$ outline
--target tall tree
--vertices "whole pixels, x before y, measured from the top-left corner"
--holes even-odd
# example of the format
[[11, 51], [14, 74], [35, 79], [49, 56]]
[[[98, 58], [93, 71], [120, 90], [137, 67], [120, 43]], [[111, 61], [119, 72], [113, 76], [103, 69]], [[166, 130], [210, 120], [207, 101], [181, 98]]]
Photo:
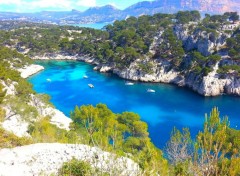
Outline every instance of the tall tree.
[[[198, 163], [198, 167], [201, 174], [206, 175], [218, 175], [220, 171], [220, 170], [222, 170], [221, 164], [219, 167], [219, 163], [226, 157], [226, 155], [230, 150], [232, 145], [231, 143], [227, 143], [227, 129], [229, 125], [229, 122], [227, 117], [223, 118], [223, 120], [220, 119], [219, 112], [217, 108], [214, 108], [210, 114], [210, 116], [205, 115], [207, 116], [206, 117], [204, 125], [204, 130], [198, 134], [197, 139], [196, 149], [195, 156], [196, 162]], [[226, 148], [223, 148], [225, 144]]]
[[194, 151], [193, 142], [191, 139], [190, 133], [188, 128], [183, 128], [183, 131], [181, 132], [175, 128], [174, 128], [171, 134], [171, 138], [170, 139], [167, 143], [165, 149], [165, 150], [167, 157], [171, 163], [175, 164], [186, 161], [187, 160], [192, 159]]

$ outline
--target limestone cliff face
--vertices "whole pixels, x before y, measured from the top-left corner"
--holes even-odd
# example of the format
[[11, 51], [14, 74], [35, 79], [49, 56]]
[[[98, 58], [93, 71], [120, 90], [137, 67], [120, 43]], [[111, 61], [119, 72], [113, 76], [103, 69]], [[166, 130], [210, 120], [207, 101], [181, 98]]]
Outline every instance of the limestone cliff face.
[[174, 28], [174, 32], [177, 37], [183, 42], [183, 45], [186, 51], [196, 50], [205, 56], [209, 56], [211, 54], [216, 51], [223, 46], [224, 46], [226, 39], [230, 37], [230, 36], [231, 35], [220, 32], [216, 33], [203, 31], [199, 29], [199, 30], [192, 31], [194, 32], [189, 31], [187, 26], [180, 25], [176, 25]]
[[113, 73], [117, 74], [118, 76], [122, 78], [137, 81], [150, 82], [154, 82], [173, 83], [177, 83], [181, 82], [182, 78], [182, 77], [179, 72], [172, 70], [168, 70], [169, 64], [168, 62], [161, 60], [157, 61], [154, 61], [153, 63], [153, 67], [151, 71], [151, 73], [146, 73], [142, 71], [137, 66], [140, 61], [137, 61], [133, 63], [128, 67], [130, 68], [122, 69], [113, 69]]
[[219, 64], [219, 61], [214, 67], [212, 72], [211, 72], [206, 76], [202, 78], [200, 78], [197, 76], [192, 74], [185, 77], [185, 85], [191, 88], [195, 91], [202, 95], [207, 96], [215, 96], [223, 94], [227, 94], [240, 95], [240, 78], [232, 75], [233, 76], [229, 76], [229, 75], [224, 78], [221, 78], [221, 77], [217, 72]]
[[[146, 56], [145, 60], [136, 60], [135, 62], [131, 63], [129, 67], [124, 69], [115, 69], [113, 68], [106, 71], [111, 70], [116, 74], [123, 78], [137, 81], [150, 82], [156, 82], [171, 83], [176, 84], [179, 86], [185, 86], [189, 87], [200, 94], [206, 96], [215, 96], [223, 94], [229, 94], [240, 95], [240, 78], [235, 74], [226, 74], [223, 78], [222, 75], [218, 74], [219, 64], [223, 64], [225, 55], [224, 57], [223, 55], [221, 63], [219, 62], [212, 66], [213, 70], [207, 75], [203, 77], [201, 75], [197, 75], [193, 73], [181, 72], [175, 70], [171, 68], [171, 64], [169, 61], [159, 58], [154, 60], [150, 60]], [[174, 31], [176, 36], [181, 40], [186, 51], [190, 51], [195, 50], [199, 51], [202, 55], [207, 56], [218, 50], [225, 45], [226, 39], [231, 36], [222, 32], [217, 32], [216, 34], [207, 32], [206, 31], [196, 30], [193, 32], [189, 31], [187, 26], [179, 25], [174, 27]], [[161, 38], [163, 31], [159, 31], [150, 47], [150, 51], [153, 55], [155, 53], [156, 49], [163, 40]], [[138, 67], [139, 62], [143, 64], [151, 62], [153, 66], [150, 73], [145, 73], [140, 69]], [[229, 63], [229, 59], [226, 59], [229, 65], [237, 63]], [[101, 70], [101, 67], [98, 68]]]
[[[56, 109], [48, 104], [43, 102], [39, 99], [38, 95], [31, 94], [30, 96], [29, 94], [29, 100], [28, 105], [35, 107], [38, 112], [40, 116], [50, 116], [50, 122], [60, 128], [64, 129], [69, 130], [69, 125], [72, 121], [71, 119], [67, 117], [60, 111]], [[3, 121], [0, 125], [6, 130], [13, 133], [17, 136], [21, 137], [26, 136], [30, 136], [28, 132], [28, 128], [30, 123], [29, 120], [24, 119], [20, 114], [16, 113], [13, 109], [15, 108], [13, 104], [11, 103], [5, 103], [2, 107], [6, 112], [5, 117]], [[23, 68], [17, 70], [21, 73], [21, 77], [26, 78], [44, 69], [44, 67], [37, 65], [31, 64], [33, 65], [27, 65]], [[15, 82], [14, 82], [9, 79], [7, 82], [1, 81], [0, 82], [4, 87], [4, 90], [6, 90], [6, 95], [11, 96], [16, 96], [16, 90], [15, 86], [19, 83]], [[35, 120], [39, 118], [40, 117], [31, 116], [31, 120]]]
[[217, 72], [219, 63], [216, 63], [212, 72], [202, 78], [194, 74], [190, 74], [184, 75], [174, 70], [166, 70], [166, 66], [169, 66], [164, 62], [159, 61], [159, 62], [155, 64], [154, 68], [152, 69], [153, 73], [149, 74], [143, 72], [136, 67], [136, 63], [131, 64], [129, 68], [121, 70], [117, 69], [113, 69], [113, 72], [122, 78], [136, 81], [151, 82], [173, 83], [179, 86], [186, 86], [192, 89], [202, 95], [207, 96], [215, 96], [223, 94], [227, 94], [240, 95], [240, 78], [235, 76], [229, 76], [229, 74], [226, 78], [222, 78]]

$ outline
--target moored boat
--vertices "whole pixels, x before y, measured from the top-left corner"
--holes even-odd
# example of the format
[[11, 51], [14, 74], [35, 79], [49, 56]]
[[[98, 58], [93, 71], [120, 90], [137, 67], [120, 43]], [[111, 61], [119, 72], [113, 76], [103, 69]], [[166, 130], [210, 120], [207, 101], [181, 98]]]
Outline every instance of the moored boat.
[[152, 89], [147, 89], [147, 92], [155, 93], [156, 91]]
[[87, 85], [91, 88], [94, 88], [94, 85], [93, 84], [89, 84]]
[[125, 85], [134, 85], [134, 83], [132, 82], [126, 82]]

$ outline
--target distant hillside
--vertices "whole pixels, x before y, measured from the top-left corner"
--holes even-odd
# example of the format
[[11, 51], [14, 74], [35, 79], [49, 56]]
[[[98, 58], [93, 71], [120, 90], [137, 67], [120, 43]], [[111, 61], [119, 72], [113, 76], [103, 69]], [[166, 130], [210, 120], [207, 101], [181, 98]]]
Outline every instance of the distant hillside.
[[181, 10], [197, 10], [204, 13], [209, 13], [214, 14], [219, 13], [223, 13], [227, 11], [240, 11], [240, 1], [238, 0], [224, 0], [220, 1], [208, 0], [158, 0], [154, 1], [145, 1], [137, 3], [131, 6], [124, 10], [124, 12], [132, 13], [132, 15], [150, 14], [161, 13], [170, 13], [175, 12]]
[[68, 21], [73, 21], [73, 23], [87, 23], [106, 22], [111, 22], [117, 19], [121, 19], [125, 17], [123, 16], [122, 11], [110, 5], [105, 5], [107, 6], [97, 7], [93, 7], [81, 13], [81, 12], [72, 11], [72, 14], [68, 16], [67, 16], [63, 19], [67, 22]]
[[154, 1], [145, 1], [137, 3], [123, 10], [120, 10], [110, 5], [99, 7], [94, 7], [90, 8], [83, 12], [77, 10], [56, 12], [52, 11], [46, 11], [35, 13], [18, 13], [0, 12], [0, 20], [22, 20], [34, 22], [54, 23], [59, 24], [70, 24], [91, 23], [112, 22], [116, 20], [121, 20], [126, 18], [130, 16], [151, 15], [158, 13], [174, 13], [180, 10], [197, 10], [204, 14], [206, 13], [215, 14], [223, 13], [229, 11], [236, 11], [240, 12], [240, 0], [224, 0], [220, 1], [208, 0], [156, 0]]

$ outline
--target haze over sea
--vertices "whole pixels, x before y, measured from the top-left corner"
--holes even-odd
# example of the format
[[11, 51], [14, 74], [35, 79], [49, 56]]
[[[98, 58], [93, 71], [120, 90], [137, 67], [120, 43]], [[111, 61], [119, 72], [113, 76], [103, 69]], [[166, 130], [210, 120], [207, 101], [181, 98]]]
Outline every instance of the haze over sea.
[[91, 23], [87, 24], [73, 24], [73, 26], [84, 27], [96, 29], [101, 29], [105, 26], [109, 24], [112, 24], [110, 23]]
[[[230, 121], [230, 126], [240, 130], [240, 101], [240, 97], [232, 96], [204, 97], [199, 95], [188, 89], [166, 84], [156, 83], [148, 83], [134, 82], [134, 86], [125, 86], [126, 81], [110, 73], [100, 73], [93, 70], [93, 66], [86, 63], [75, 61], [38, 61], [36, 63], [44, 66], [45, 70], [27, 79], [34, 85], [34, 89], [39, 93], [45, 93], [51, 96], [51, 101], [58, 109], [62, 111], [68, 116], [75, 106], [103, 103], [107, 105], [113, 112], [118, 113], [125, 111], [131, 111], [139, 114], [142, 120], [148, 123], [150, 136], [154, 144], [158, 147], [163, 148], [174, 126], [180, 129], [183, 127], [189, 127], [193, 137], [202, 129], [205, 113], [209, 113], [214, 106], [218, 107], [222, 116], [227, 115]], [[156, 90], [155, 94], [146, 91], [148, 88]], [[93, 84], [95, 88], [89, 88], [88, 84]], [[88, 78], [84, 78], [86, 74]]]

